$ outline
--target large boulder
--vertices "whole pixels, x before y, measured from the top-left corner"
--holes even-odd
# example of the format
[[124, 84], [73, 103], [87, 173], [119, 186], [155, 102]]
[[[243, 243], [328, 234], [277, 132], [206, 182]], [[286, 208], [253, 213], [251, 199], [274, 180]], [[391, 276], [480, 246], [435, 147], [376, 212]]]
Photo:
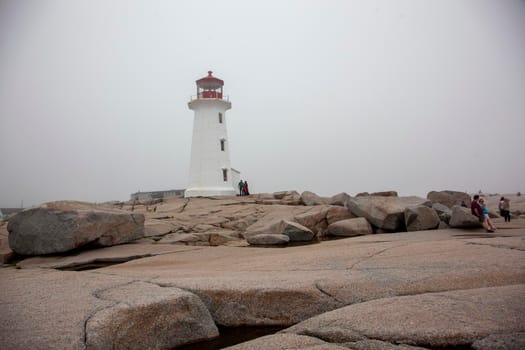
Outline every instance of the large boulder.
[[263, 229], [245, 232], [244, 236], [249, 244], [254, 245], [281, 245], [290, 242], [301, 242], [310, 241], [314, 238], [315, 234], [312, 230], [296, 222], [289, 220], [278, 220], [280, 221], [275, 221], [269, 224]]
[[9, 238], [9, 245], [14, 252], [23, 255], [36, 255], [66, 252], [89, 244], [95, 246], [111, 246], [136, 240], [144, 236], [144, 215], [113, 208], [98, 206], [90, 203], [66, 201], [48, 203], [22, 211], [11, 218], [8, 224]]
[[343, 192], [338, 194], [337, 194], [328, 199], [328, 204], [338, 206], [344, 206], [346, 202], [350, 197], [347, 193]]
[[326, 229], [328, 225], [326, 217], [329, 210], [331, 206], [323, 205], [313, 207], [306, 212], [299, 214], [294, 217], [294, 221], [310, 229], [317, 234], [322, 233]]
[[323, 198], [312, 192], [308, 191], [304, 191], [301, 195], [301, 200], [304, 205], [309, 206], [320, 205], [327, 204], [328, 200], [325, 198]]
[[113, 306], [100, 310], [88, 319], [86, 323], [86, 349], [169, 349], [182, 345], [213, 338], [220, 334], [207, 308], [198, 296], [189, 292], [176, 288], [166, 288], [142, 282], [136, 282], [103, 291], [97, 294], [99, 298], [114, 301]]
[[439, 226], [440, 220], [439, 216], [434, 209], [427, 207], [429, 206], [420, 205], [419, 206], [409, 207], [406, 208], [404, 214], [407, 231], [417, 231], [435, 229]]
[[466, 205], [470, 205], [471, 197], [467, 193], [463, 192], [455, 191], [446, 190], [442, 191], [432, 191], [427, 194], [427, 198], [433, 203], [439, 203], [451, 208], [455, 205], [461, 205], [463, 201]]
[[279, 200], [281, 204], [292, 205], [300, 205], [301, 203], [301, 195], [296, 191], [279, 191], [281, 192], [277, 192], [273, 193], [274, 199], [275, 199]]
[[432, 209], [434, 209], [442, 221], [448, 224], [450, 220], [452, 214], [452, 210], [448, 207], [440, 203], [433, 203], [432, 205]]
[[402, 197], [366, 196], [350, 198], [346, 204], [347, 208], [357, 217], [364, 217], [374, 226], [383, 230], [394, 231], [405, 230], [404, 211], [408, 207], [423, 205], [429, 206], [430, 202], [426, 199], [414, 196]]
[[328, 225], [338, 221], [353, 218], [355, 217], [348, 209], [342, 206], [334, 206], [336, 205], [329, 207], [328, 211], [326, 213], [326, 221]]
[[292, 210], [288, 211], [283, 208], [291, 208], [287, 206], [280, 206], [283, 210], [274, 211], [267, 214], [263, 216], [246, 228], [245, 232], [243, 234], [245, 238], [259, 234], [275, 234], [280, 233], [280, 229], [281, 221], [295, 221], [293, 219], [294, 215]]
[[451, 217], [449, 222], [449, 226], [453, 228], [477, 228], [482, 226], [480, 222], [479, 223], [479, 218], [471, 214], [471, 210], [460, 206], [452, 206], [452, 212]]
[[372, 226], [370, 224], [366, 219], [361, 217], [362, 218], [354, 218], [338, 221], [329, 225], [324, 235], [343, 236], [348, 237], [361, 235], [372, 234], [373, 232]]
[[283, 220], [280, 225], [279, 229], [279, 233], [285, 235], [289, 237], [290, 242], [307, 242], [312, 240], [315, 236], [314, 232], [306, 227], [298, 223], [290, 221]]
[[313, 207], [307, 211], [296, 215], [293, 220], [308, 228], [314, 232], [315, 234], [322, 235], [328, 226], [330, 224], [338, 221], [355, 217], [346, 207], [330, 205], [319, 205], [314, 207]]

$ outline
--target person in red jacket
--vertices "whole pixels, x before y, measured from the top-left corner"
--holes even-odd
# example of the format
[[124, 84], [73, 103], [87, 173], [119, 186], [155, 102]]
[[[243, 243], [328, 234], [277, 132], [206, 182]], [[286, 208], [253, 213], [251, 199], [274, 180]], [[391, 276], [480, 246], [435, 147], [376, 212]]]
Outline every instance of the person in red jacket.
[[248, 184], [246, 180], [245, 180], [243, 185], [242, 190], [243, 195], [249, 195]]

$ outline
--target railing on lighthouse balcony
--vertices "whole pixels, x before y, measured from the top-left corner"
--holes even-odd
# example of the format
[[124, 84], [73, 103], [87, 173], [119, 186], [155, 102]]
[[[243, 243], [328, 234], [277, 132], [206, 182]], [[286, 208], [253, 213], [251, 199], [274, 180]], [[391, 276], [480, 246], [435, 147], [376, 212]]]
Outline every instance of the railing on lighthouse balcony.
[[197, 99], [219, 99], [227, 101], [229, 101], [229, 95], [223, 95], [222, 91], [221, 93], [214, 91], [204, 91], [202, 92], [201, 92], [196, 95], [191, 95], [190, 97], [190, 101]]

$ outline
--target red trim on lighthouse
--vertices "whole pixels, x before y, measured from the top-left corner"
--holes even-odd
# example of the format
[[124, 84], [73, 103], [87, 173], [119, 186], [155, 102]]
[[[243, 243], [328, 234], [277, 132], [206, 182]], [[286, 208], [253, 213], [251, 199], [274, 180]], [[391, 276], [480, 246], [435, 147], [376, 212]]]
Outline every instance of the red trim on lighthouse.
[[224, 81], [215, 77], [212, 75], [213, 71], [208, 71], [208, 76], [207, 76], [196, 81], [197, 86], [206, 89], [213, 89], [221, 87], [224, 85]]

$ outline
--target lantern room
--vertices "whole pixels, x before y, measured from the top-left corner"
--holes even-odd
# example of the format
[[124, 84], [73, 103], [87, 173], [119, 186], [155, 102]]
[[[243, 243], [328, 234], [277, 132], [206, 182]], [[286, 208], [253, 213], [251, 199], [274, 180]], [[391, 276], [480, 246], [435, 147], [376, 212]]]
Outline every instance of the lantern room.
[[197, 99], [223, 99], [223, 89], [224, 81], [213, 76], [212, 71], [208, 71], [208, 76], [207, 76], [196, 81], [197, 89]]

